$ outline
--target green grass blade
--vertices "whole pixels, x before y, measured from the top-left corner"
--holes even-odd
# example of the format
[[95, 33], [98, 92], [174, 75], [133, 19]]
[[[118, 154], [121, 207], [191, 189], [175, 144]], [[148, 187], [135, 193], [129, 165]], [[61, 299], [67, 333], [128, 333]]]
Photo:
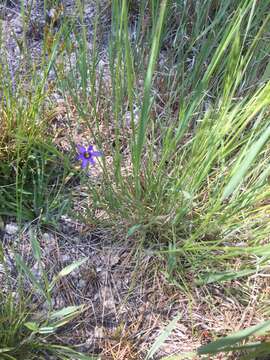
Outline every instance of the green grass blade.
[[141, 112], [138, 131], [136, 144], [135, 149], [134, 160], [135, 174], [139, 174], [141, 156], [145, 139], [148, 120], [149, 112], [151, 104], [151, 88], [154, 71], [159, 50], [160, 43], [165, 14], [166, 12], [167, 0], [163, 0], [160, 7], [160, 11], [156, 29], [155, 30], [154, 36], [151, 49], [150, 58], [145, 79], [144, 84], [144, 92]]
[[40, 263], [41, 261], [41, 248], [38, 240], [37, 239], [36, 234], [31, 231], [30, 232], [30, 238], [32, 250], [34, 258]]
[[175, 328], [181, 316], [182, 315], [178, 315], [171, 321], [161, 333], [156, 340], [147, 354], [146, 359], [144, 360], [148, 360], [152, 358], [168, 338], [171, 334], [172, 332]]
[[247, 153], [240, 165], [235, 169], [233, 170], [234, 174], [229, 182], [225, 187], [222, 196], [222, 200], [223, 200], [229, 197], [235, 190], [240, 184], [243, 180], [248, 170], [252, 164], [258, 154], [270, 136], [270, 125], [261, 135], [259, 139], [252, 144], [247, 152]]
[[62, 269], [53, 279], [49, 286], [49, 291], [52, 291], [53, 288], [57, 282], [58, 281], [63, 277], [67, 276], [68, 275], [73, 271], [76, 269], [88, 260], [89, 259], [85, 258], [78, 261], [76, 261]]
[[20, 255], [16, 254], [15, 255], [15, 260], [16, 264], [21, 272], [23, 272], [29, 279], [34, 287], [39, 290], [43, 294], [46, 299], [48, 298], [46, 291], [44, 291], [44, 290], [38, 279], [36, 279], [36, 278], [28, 267], [25, 263]]
[[269, 320], [262, 323], [235, 333], [224, 338], [222, 338], [204, 346], [200, 347], [197, 351], [199, 355], [208, 354], [215, 354], [229, 348], [230, 347], [244, 340], [253, 335], [260, 335], [264, 334], [268, 331], [270, 330], [270, 320]]
[[259, 271], [257, 270], [259, 269], [243, 269], [245, 270], [235, 271], [229, 271], [219, 272], [213, 273], [213, 272], [201, 275], [199, 280], [196, 281], [197, 285], [204, 285], [216, 282], [220, 283], [221, 282], [229, 281], [237, 279], [241, 277], [243, 277], [251, 275]]

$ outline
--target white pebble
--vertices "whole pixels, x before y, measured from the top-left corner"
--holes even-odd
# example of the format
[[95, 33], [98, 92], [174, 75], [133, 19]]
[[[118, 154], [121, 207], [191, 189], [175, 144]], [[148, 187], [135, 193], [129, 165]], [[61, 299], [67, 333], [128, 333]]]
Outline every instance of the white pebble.
[[19, 229], [18, 225], [14, 223], [8, 223], [10, 224], [6, 224], [5, 228], [5, 232], [10, 235], [16, 235], [14, 234], [18, 233]]

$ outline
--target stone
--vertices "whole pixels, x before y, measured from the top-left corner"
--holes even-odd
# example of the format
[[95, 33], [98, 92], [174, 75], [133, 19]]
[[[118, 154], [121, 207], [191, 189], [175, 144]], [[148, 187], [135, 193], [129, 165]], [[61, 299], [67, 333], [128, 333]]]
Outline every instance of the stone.
[[43, 232], [42, 239], [42, 240], [46, 242], [50, 242], [51, 240], [51, 235], [50, 234], [45, 232], [44, 234]]
[[19, 230], [19, 226], [15, 223], [8, 223], [10, 224], [6, 224], [5, 228], [5, 232], [9, 235], [13, 235], [17, 234]]
[[87, 285], [87, 283], [84, 279], [80, 279], [78, 283], [79, 288], [84, 289]]
[[70, 256], [66, 254], [65, 254], [61, 256], [61, 261], [65, 263], [65, 262], [69, 262], [70, 260]]

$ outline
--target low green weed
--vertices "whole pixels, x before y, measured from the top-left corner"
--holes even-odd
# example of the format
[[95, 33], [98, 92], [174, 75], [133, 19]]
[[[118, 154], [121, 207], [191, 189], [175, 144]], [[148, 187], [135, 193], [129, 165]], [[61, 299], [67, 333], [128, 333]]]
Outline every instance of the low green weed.
[[[54, 333], [72, 321], [76, 317], [83, 313], [85, 308], [83, 305], [77, 306], [70, 306], [60, 309], [54, 310], [51, 300], [53, 290], [58, 281], [69, 274], [80, 266], [86, 259], [81, 260], [73, 263], [64, 268], [50, 281], [42, 265], [41, 252], [39, 243], [33, 232], [31, 238], [32, 252], [33, 256], [39, 265], [41, 272], [41, 280], [33, 273], [19, 254], [15, 254], [17, 270], [20, 275], [15, 293], [13, 290], [13, 285], [9, 282], [5, 280], [0, 292], [0, 355], [1, 359], [11, 359], [15, 360], [26, 359], [46, 359], [49, 354], [53, 355], [57, 359], [70, 359], [93, 360], [96, 358], [82, 354], [64, 345], [55, 343]], [[44, 312], [40, 311], [39, 304], [37, 300], [33, 302], [34, 294], [38, 300], [41, 297], [48, 305], [48, 311]], [[9, 277], [8, 267], [5, 263], [2, 248], [1, 251], [1, 261], [6, 272], [7, 280]], [[24, 282], [26, 278], [31, 285], [32, 289], [25, 290]]]
[[[42, 222], [52, 223], [66, 210], [67, 198], [63, 191], [64, 182], [70, 167], [68, 159], [61, 151], [57, 150], [52, 141], [53, 136], [47, 116], [50, 90], [47, 83], [49, 74], [52, 69], [61, 36], [57, 35], [51, 44], [49, 54], [45, 52], [39, 63], [35, 63], [24, 53], [24, 72], [10, 68], [4, 56], [0, 64], [0, 76], [2, 80], [0, 84], [0, 124], [1, 128], [0, 143], [0, 215], [17, 217], [18, 221], [25, 220], [31, 220], [39, 218]], [[4, 44], [0, 44], [2, 53], [4, 53]]]

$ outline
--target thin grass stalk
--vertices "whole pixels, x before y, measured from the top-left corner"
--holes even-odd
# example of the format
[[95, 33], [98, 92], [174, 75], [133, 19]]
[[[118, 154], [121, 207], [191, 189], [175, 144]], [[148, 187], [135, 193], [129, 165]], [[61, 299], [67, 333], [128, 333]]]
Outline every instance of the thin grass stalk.
[[144, 91], [141, 111], [136, 142], [133, 151], [133, 162], [134, 170], [135, 186], [137, 197], [140, 197], [141, 191], [140, 183], [139, 179], [139, 175], [141, 167], [141, 158], [145, 141], [148, 120], [151, 103], [151, 90], [152, 80], [159, 50], [163, 24], [166, 11], [167, 4], [167, 0], [164, 0], [161, 2], [159, 15], [156, 27], [151, 49], [149, 62], [144, 83]]

